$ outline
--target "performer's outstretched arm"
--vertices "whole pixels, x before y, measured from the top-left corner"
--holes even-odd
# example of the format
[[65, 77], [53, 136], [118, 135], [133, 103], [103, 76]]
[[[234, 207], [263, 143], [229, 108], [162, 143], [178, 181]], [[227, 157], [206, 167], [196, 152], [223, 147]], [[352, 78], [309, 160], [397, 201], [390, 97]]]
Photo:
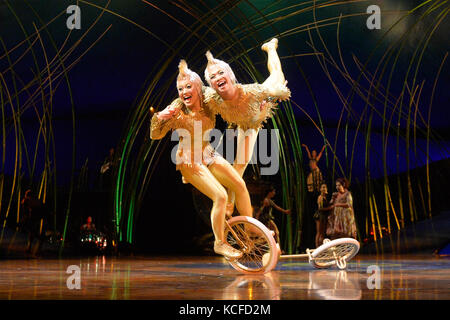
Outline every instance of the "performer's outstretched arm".
[[317, 161], [319, 161], [326, 147], [326, 146], [325, 144], [322, 148], [321, 152], [320, 152], [316, 158]]
[[301, 145], [306, 149], [307, 153], [309, 159], [313, 159], [312, 158], [311, 154], [307, 145], [303, 144]]
[[278, 206], [275, 202], [271, 201], [271, 203], [272, 207], [279, 211], [280, 211], [286, 214], [290, 214], [291, 210], [290, 212], [290, 209], [284, 209]]
[[155, 140], [162, 139], [167, 133], [169, 131], [175, 128], [174, 123], [176, 120], [177, 116], [181, 109], [183, 105], [182, 101], [178, 98], [178, 99], [174, 100], [171, 104], [162, 111], [154, 114], [151, 120], [150, 133], [150, 138]]

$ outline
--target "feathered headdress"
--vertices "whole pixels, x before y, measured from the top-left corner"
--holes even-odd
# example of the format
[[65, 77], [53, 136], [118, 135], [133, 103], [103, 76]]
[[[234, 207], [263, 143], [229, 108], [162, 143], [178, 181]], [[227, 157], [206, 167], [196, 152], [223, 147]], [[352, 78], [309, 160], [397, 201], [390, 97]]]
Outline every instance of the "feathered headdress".
[[187, 63], [183, 58], [178, 65], [179, 70], [179, 74], [178, 75], [177, 80], [180, 80], [184, 78], [188, 78], [191, 81], [197, 84], [201, 88], [203, 85], [203, 83], [200, 76], [196, 73], [189, 69]]
[[[200, 76], [196, 73], [188, 68], [187, 62], [183, 59], [181, 59], [179, 65], [178, 64], [179, 73], [177, 77], [177, 82], [182, 80], [187, 79], [193, 84], [200, 98], [200, 102], [203, 107], [203, 97], [202, 92], [203, 82]], [[178, 88], [178, 83], [177, 86]]]
[[213, 60], [215, 60], [211, 52], [209, 50], [206, 52], [206, 56], [208, 61], [208, 65], [217, 63]]
[[208, 68], [213, 65], [218, 65], [226, 72], [230, 75], [230, 78], [233, 83], [237, 83], [237, 81], [234, 73], [229, 65], [229, 64], [224, 61], [214, 58], [211, 52], [209, 50], [206, 52], [206, 56], [208, 61], [204, 74], [205, 78], [209, 85], [211, 85], [210, 80], [210, 76]]

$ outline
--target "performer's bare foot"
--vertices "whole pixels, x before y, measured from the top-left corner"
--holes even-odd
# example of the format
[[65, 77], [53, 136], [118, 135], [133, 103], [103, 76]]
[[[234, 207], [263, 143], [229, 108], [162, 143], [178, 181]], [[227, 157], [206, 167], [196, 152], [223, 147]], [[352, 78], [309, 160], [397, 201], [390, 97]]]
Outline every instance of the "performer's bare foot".
[[241, 257], [242, 257], [243, 253], [227, 244], [222, 241], [216, 241], [214, 244], [214, 251], [218, 254], [225, 256], [226, 258], [233, 259], [237, 259]]
[[272, 49], [276, 50], [278, 46], [278, 42], [277, 38], [273, 38], [272, 40], [263, 44], [261, 48], [262, 50], [267, 52], [271, 49]]

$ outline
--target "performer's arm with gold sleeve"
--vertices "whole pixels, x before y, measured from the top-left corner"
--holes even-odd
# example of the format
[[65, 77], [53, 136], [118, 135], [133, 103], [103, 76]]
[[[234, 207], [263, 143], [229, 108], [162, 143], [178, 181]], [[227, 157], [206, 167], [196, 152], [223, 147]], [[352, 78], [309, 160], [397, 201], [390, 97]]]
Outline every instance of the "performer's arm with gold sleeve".
[[166, 135], [169, 130], [175, 129], [174, 125], [176, 121], [179, 116], [179, 113], [183, 105], [182, 101], [178, 98], [167, 107], [163, 111], [155, 113], [151, 119], [150, 134], [150, 138], [155, 140], [162, 139]]

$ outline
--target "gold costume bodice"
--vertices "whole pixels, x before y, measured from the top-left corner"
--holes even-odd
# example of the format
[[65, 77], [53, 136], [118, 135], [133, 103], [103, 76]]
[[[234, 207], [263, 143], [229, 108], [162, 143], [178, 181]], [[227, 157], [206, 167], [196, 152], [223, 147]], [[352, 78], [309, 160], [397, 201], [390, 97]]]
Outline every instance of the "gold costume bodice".
[[214, 151], [204, 134], [215, 127], [215, 115], [207, 108], [201, 108], [198, 112], [194, 112], [185, 107], [180, 99], [176, 99], [170, 105], [180, 110], [174, 116], [169, 119], [163, 120], [158, 119], [159, 112], [154, 114], [151, 121], [151, 126], [150, 135], [151, 139], [161, 139], [171, 130], [178, 130], [179, 136], [179, 142], [177, 154], [177, 164], [193, 164], [197, 162], [205, 162], [202, 155], [206, 148], [208, 148], [207, 152], [210, 153]]
[[[270, 89], [277, 94], [270, 94], [268, 88], [261, 84], [254, 84], [235, 84], [239, 91], [239, 98], [237, 102], [225, 101], [215, 90], [210, 87], [203, 88], [204, 98], [204, 103], [209, 107], [212, 112], [220, 114], [222, 118], [230, 124], [237, 124], [242, 130], [253, 129], [260, 129], [266, 121], [273, 116], [277, 104], [276, 99], [286, 99], [290, 97], [290, 90], [285, 86]], [[266, 104], [262, 105], [263, 100], [266, 100]]]

